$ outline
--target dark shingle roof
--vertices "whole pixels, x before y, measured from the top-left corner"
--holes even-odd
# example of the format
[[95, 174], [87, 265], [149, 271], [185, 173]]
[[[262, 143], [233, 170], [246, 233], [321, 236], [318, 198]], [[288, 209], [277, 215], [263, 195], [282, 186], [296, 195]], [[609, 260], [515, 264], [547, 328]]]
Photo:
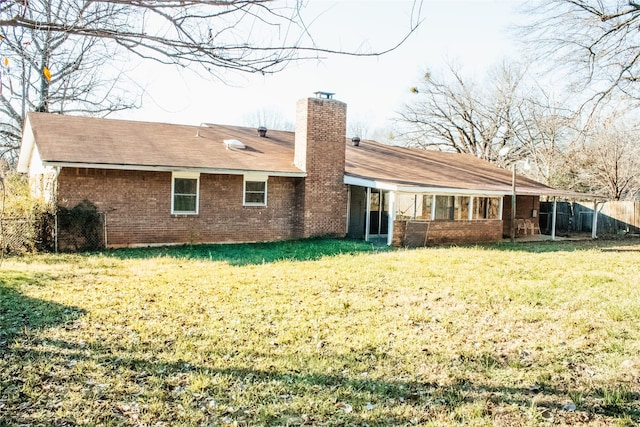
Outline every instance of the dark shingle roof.
[[[286, 173], [302, 173], [293, 164], [291, 137], [290, 132], [269, 131], [268, 138], [258, 137], [256, 129], [226, 126], [193, 126], [68, 116], [40, 113], [29, 113], [28, 118], [42, 160], [51, 163], [75, 163], [97, 165], [113, 165], [137, 167], [162, 167], [170, 169], [214, 169], [258, 171], [276, 171]], [[228, 149], [222, 141], [226, 139], [237, 139], [248, 145], [246, 150]]]
[[[29, 113], [28, 118], [41, 159], [47, 164], [88, 165], [96, 167], [142, 168], [189, 169], [232, 172], [257, 171], [303, 176], [304, 172], [294, 166], [294, 132], [268, 130], [267, 138], [259, 137], [256, 129], [243, 127], [215, 125], [192, 126], [69, 116], [41, 113]], [[499, 168], [490, 163], [465, 154], [430, 151], [385, 145], [364, 139], [357, 148], [346, 141], [346, 159], [345, 176], [387, 183], [400, 187], [425, 187], [444, 190], [449, 189], [511, 193], [511, 171]], [[537, 182], [518, 176], [518, 194], [553, 194], [557, 191]], [[237, 139], [247, 146], [246, 150], [227, 149], [224, 143], [225, 139]]]

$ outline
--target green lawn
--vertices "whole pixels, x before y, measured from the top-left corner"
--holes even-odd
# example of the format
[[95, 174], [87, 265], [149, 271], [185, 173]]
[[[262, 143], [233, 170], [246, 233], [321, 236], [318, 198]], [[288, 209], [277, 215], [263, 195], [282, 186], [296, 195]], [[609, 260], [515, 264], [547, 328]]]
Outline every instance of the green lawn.
[[86, 255], [40, 255], [4, 259], [0, 271], [0, 425], [283, 425], [353, 426], [422, 425], [634, 425], [640, 422], [640, 239], [578, 243], [501, 244], [496, 246], [391, 250], [348, 241], [314, 240], [276, 244], [204, 246], [113, 251]]

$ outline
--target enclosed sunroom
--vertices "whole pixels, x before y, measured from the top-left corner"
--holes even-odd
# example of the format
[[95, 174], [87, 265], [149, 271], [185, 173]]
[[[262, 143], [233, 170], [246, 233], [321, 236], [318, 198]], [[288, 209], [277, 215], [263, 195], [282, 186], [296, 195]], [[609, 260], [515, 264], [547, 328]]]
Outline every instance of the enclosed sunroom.
[[[401, 147], [386, 146], [372, 141], [362, 141], [357, 145], [348, 146], [345, 179], [349, 192], [347, 235], [352, 238], [362, 239], [397, 246], [421, 246], [446, 243], [457, 244], [497, 241], [510, 235], [513, 186], [512, 172], [470, 155], [412, 149]], [[538, 223], [539, 196], [553, 189], [529, 179], [517, 175], [516, 218], [531, 224], [532, 231]]]

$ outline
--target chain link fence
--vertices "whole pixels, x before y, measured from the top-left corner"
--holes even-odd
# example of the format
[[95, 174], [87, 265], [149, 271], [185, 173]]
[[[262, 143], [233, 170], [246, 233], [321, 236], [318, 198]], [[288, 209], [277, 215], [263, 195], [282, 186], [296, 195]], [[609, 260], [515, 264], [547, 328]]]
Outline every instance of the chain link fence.
[[0, 219], [0, 239], [4, 253], [13, 254], [20, 254], [37, 251], [54, 251], [54, 233], [53, 226], [54, 222], [52, 214], [40, 214], [40, 215], [29, 217], [10, 217]]
[[91, 211], [63, 210], [55, 214], [45, 213], [31, 217], [11, 218], [0, 218], [0, 247], [5, 254], [23, 254], [33, 252], [75, 252], [96, 251], [104, 249], [107, 243], [106, 224], [106, 216], [104, 212]]

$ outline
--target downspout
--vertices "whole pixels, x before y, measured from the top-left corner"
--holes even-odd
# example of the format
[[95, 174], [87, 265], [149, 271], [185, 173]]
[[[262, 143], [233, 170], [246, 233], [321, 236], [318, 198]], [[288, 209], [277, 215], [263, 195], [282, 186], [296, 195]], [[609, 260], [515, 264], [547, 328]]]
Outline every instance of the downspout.
[[557, 203], [557, 197], [554, 197], [554, 200], [552, 214], [552, 225], [551, 240], [555, 240], [556, 230], [556, 223]]

